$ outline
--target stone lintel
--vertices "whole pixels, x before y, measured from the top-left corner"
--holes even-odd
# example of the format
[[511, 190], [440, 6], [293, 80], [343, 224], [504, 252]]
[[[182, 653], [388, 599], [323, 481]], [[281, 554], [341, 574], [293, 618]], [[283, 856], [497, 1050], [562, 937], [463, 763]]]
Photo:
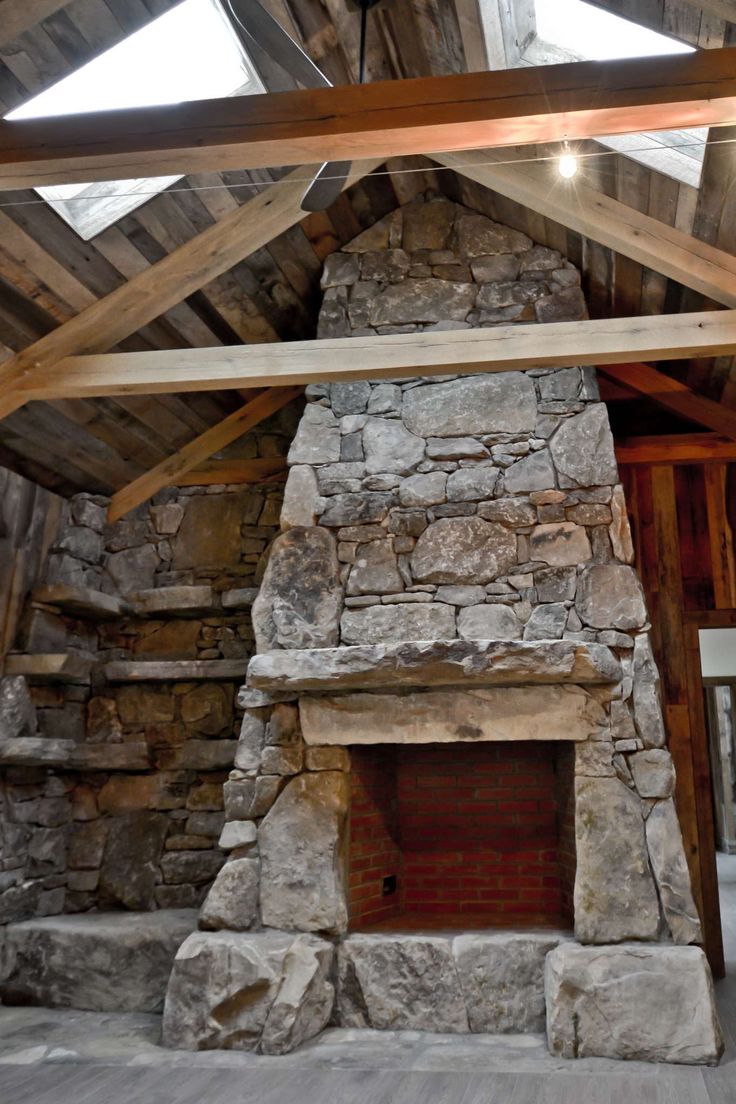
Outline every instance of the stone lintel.
[[104, 665], [103, 672], [107, 682], [136, 682], [159, 681], [237, 680], [243, 677], [244, 660], [186, 660], [164, 661], [114, 661]]
[[33, 682], [56, 682], [89, 685], [91, 673], [97, 662], [93, 657], [67, 652], [69, 653], [57, 653], [9, 654], [5, 662], [5, 675], [21, 675]]
[[103, 621], [112, 620], [125, 616], [130, 612], [128, 604], [121, 598], [90, 588], [63, 583], [57, 583], [35, 587], [32, 597], [34, 601], [54, 606], [78, 618]]
[[293, 649], [267, 652], [255, 655], [248, 666], [248, 686], [262, 690], [281, 691], [329, 691], [438, 685], [501, 686], [573, 683], [583, 685], [614, 683], [621, 679], [621, 665], [607, 646], [566, 640], [535, 641], [463, 640], [451, 639], [436, 641], [416, 641], [319, 649]]
[[397, 693], [357, 692], [332, 695], [305, 695], [300, 698], [299, 707], [303, 736], [308, 745], [418, 744], [459, 742], [544, 741], [580, 741], [603, 738], [606, 732], [606, 715], [600, 704], [580, 686], [559, 685], [516, 687], [405, 689]]

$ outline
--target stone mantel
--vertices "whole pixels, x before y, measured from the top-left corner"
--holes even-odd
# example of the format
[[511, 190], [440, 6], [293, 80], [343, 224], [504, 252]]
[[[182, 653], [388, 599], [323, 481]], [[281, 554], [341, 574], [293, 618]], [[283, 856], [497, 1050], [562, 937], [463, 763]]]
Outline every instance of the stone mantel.
[[398, 643], [315, 649], [286, 649], [257, 654], [250, 660], [246, 684], [253, 689], [281, 692], [330, 692], [439, 686], [500, 687], [559, 684], [595, 685], [615, 683], [621, 679], [621, 665], [606, 645], [567, 640], [522, 641], [473, 640], [452, 639], [436, 641], [406, 641]]

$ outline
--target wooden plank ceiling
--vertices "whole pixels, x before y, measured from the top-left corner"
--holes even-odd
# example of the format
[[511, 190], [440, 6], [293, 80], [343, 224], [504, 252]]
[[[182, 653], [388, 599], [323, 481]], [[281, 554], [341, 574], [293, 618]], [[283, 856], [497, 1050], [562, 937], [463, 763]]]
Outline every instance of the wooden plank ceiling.
[[[325, 257], [390, 210], [430, 187], [527, 233], [540, 243], [559, 249], [581, 268], [593, 318], [696, 311], [718, 306], [700, 294], [473, 181], [417, 158], [389, 161], [392, 174], [374, 173], [350, 188], [327, 213], [311, 215], [217, 277], [115, 347], [133, 351], [299, 340], [314, 337], [320, 299], [319, 275]], [[254, 170], [188, 177], [86, 243], [31, 191], [0, 194], [0, 232], [0, 360], [24, 349], [236, 209], [282, 173]], [[0, 462], [64, 494], [82, 489], [109, 493], [127, 485], [243, 405], [236, 391], [33, 402], [0, 423]], [[4, 114], [172, 6], [174, 0], [74, 0], [0, 46], [0, 112]], [[700, 191], [616, 154], [586, 159], [582, 178], [593, 189], [730, 253], [735, 253], [736, 153], [726, 144], [708, 148]], [[390, 0], [371, 16], [367, 80], [459, 73], [488, 64], [478, 30], [477, 0]], [[358, 21], [342, 0], [263, 0], [336, 84], [357, 79]], [[736, 26], [686, 0], [606, 0], [599, 5], [705, 49], [736, 45]], [[614, 426], [623, 438], [703, 428], [613, 384], [607, 384]], [[736, 373], [730, 357], [657, 365], [705, 397], [736, 408]], [[265, 84], [276, 91], [290, 87], [288, 78], [264, 58], [256, 57]], [[275, 451], [281, 447], [277, 432], [293, 423], [294, 405], [273, 415]], [[514, 64], [500, 38], [489, 57], [492, 67]], [[220, 454], [234, 460], [253, 458], [244, 439]], [[736, 137], [721, 127], [717, 137]]]

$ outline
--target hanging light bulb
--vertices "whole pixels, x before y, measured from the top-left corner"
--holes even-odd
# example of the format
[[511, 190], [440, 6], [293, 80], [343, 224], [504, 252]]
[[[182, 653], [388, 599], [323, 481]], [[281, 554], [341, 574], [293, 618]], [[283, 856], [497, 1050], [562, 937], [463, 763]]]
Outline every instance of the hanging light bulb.
[[578, 163], [577, 159], [570, 151], [567, 141], [564, 142], [564, 152], [560, 157], [558, 163], [558, 169], [560, 176], [566, 179], [570, 179], [575, 176], [578, 170]]

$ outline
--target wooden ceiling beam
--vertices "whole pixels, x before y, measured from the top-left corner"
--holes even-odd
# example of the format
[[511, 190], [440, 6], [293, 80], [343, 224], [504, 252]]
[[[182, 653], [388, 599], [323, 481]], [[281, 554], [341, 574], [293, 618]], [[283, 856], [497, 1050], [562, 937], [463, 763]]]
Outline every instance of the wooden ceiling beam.
[[[131, 352], [70, 357], [27, 378], [10, 397], [18, 404], [31, 400], [123, 394], [195, 391], [295, 385], [309, 382], [468, 372], [498, 372], [544, 366], [615, 365], [634, 362], [736, 354], [736, 311], [710, 311], [701, 313], [539, 324], [514, 324], [478, 329], [314, 340], [215, 348]], [[663, 376], [678, 392], [684, 386]], [[661, 382], [653, 391], [666, 389]]]
[[[6, 417], [21, 405], [15, 388], [19, 382], [31, 382], [38, 373], [72, 354], [104, 352], [195, 292], [299, 222], [305, 216], [300, 206], [310, 168], [301, 166], [271, 188], [261, 192], [102, 299], [94, 302], [71, 319], [4, 363], [0, 369], [0, 418]], [[350, 186], [377, 166], [378, 162], [356, 163], [345, 187]]]
[[596, 190], [583, 182], [585, 172], [584, 165], [577, 177], [567, 181], [560, 177], [553, 163], [541, 165], [488, 164], [489, 151], [467, 151], [462, 153], [436, 154], [432, 158], [442, 165], [580, 234], [729, 307], [736, 307], [736, 257], [682, 232]]
[[570, 63], [513, 70], [471, 73], [315, 89], [45, 119], [0, 121], [0, 188], [8, 189], [53, 184], [220, 170], [292, 165], [306, 162], [431, 153], [436, 150], [463, 150], [695, 126], [718, 126], [736, 122], [736, 47], [666, 57]]
[[648, 364], [631, 362], [627, 363], [601, 365], [601, 371], [607, 376], [638, 394], [646, 396], [665, 408], [711, 429], [731, 439], [736, 441], [736, 411], [695, 393], [687, 386]]
[[251, 459], [211, 459], [199, 464], [196, 468], [177, 476], [176, 486], [197, 486], [217, 484], [239, 484], [279, 482], [285, 479], [287, 473], [286, 456]]
[[620, 465], [635, 464], [680, 464], [736, 461], [736, 441], [711, 433], [694, 433], [656, 436], [646, 436], [617, 439], [615, 443], [616, 457]]
[[155, 467], [127, 485], [113, 495], [108, 508], [107, 516], [110, 523], [116, 521], [164, 487], [177, 484], [180, 478], [290, 402], [301, 394], [301, 387], [289, 387], [267, 390], [189, 443]]

